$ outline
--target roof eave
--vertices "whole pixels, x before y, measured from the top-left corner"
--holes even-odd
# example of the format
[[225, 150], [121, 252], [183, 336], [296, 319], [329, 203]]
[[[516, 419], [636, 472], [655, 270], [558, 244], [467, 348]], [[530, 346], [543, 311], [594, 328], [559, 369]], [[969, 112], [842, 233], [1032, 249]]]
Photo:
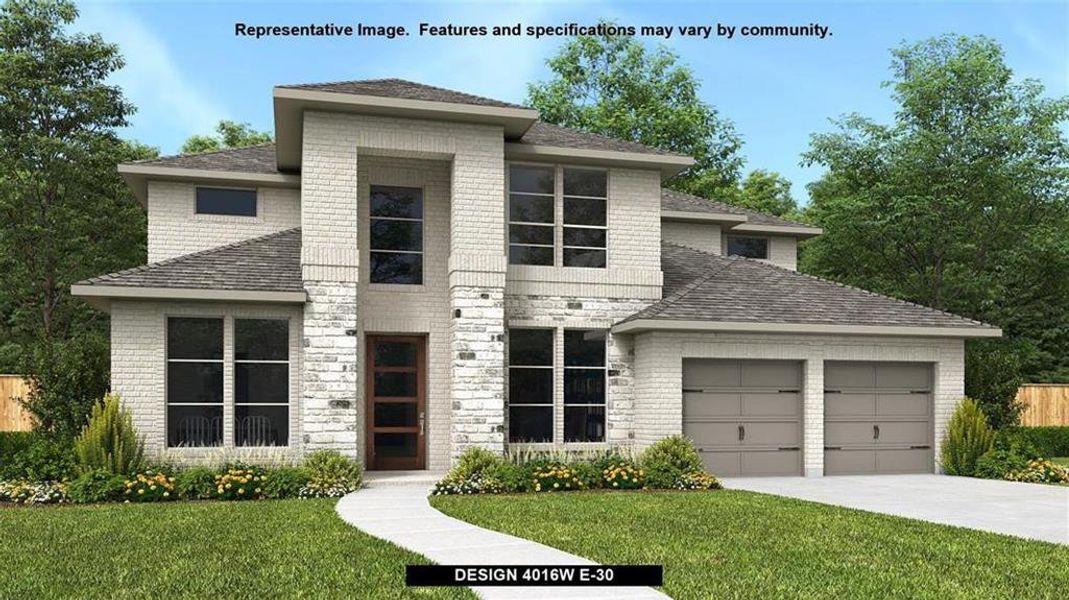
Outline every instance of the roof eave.
[[602, 166], [659, 170], [664, 178], [672, 177], [693, 165], [695, 161], [691, 157], [679, 155], [585, 149], [513, 142], [506, 142], [505, 147], [505, 158], [513, 160], [568, 160], [575, 163]]
[[274, 115], [278, 168], [282, 170], [298, 170], [301, 165], [301, 153], [303, 134], [303, 113], [307, 110], [318, 110], [457, 122], [490, 124], [503, 126], [505, 137], [520, 137], [537, 121], [539, 114], [537, 110], [519, 107], [504, 107], [407, 99], [279, 87], [273, 89]]
[[739, 214], [722, 212], [717, 213], [711, 212], [699, 212], [668, 210], [661, 210], [661, 221], [692, 222], [712, 222], [726, 224], [741, 224], [748, 221], [748, 216]]
[[810, 238], [823, 234], [823, 228], [800, 225], [781, 225], [763, 224], [751, 222], [744, 222], [730, 228], [731, 232], [774, 234], [802, 238]]
[[151, 164], [124, 163], [118, 165], [117, 170], [142, 205], [147, 207], [147, 189], [149, 180], [188, 181], [206, 184], [299, 188], [300, 184], [300, 175], [277, 173], [254, 173], [230, 171], [169, 167]]
[[306, 291], [274, 291], [185, 288], [142, 287], [132, 286], [120, 286], [94, 283], [90, 284], [81, 283], [71, 285], [71, 294], [85, 299], [91, 303], [96, 299], [157, 300], [182, 300], [279, 303], [302, 304], [307, 301]]
[[652, 319], [636, 319], [617, 324], [612, 329], [612, 333], [636, 333], [655, 330], [664, 331], [744, 332], [749, 333], [781, 333], [913, 337], [954, 338], [982, 338], [1001, 337], [1002, 329], [986, 326], [964, 327], [854, 325], [787, 323], [769, 323]]

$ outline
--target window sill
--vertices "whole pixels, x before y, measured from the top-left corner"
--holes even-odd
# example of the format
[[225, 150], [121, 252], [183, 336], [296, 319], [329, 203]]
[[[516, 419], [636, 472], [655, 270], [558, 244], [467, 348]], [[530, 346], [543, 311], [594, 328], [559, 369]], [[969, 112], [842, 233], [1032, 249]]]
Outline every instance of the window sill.
[[427, 291], [427, 284], [402, 284], [372, 283], [368, 282], [367, 287], [367, 291], [382, 291], [406, 293], [422, 293]]

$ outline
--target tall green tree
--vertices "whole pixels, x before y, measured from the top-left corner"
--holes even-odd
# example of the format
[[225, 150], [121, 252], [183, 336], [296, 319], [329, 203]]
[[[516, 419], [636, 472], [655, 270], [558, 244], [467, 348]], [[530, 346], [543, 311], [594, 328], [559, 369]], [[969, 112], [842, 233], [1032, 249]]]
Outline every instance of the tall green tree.
[[738, 193], [731, 203], [750, 209], [778, 216], [790, 218], [798, 218], [798, 205], [791, 193], [791, 182], [781, 174], [761, 169], [755, 169], [748, 174], [742, 182]]
[[839, 119], [836, 131], [813, 135], [804, 163], [826, 166], [826, 174], [811, 186], [807, 218], [825, 229], [825, 234], [807, 243], [801, 267], [812, 273], [1000, 325], [1008, 340], [970, 345], [970, 383], [977, 381], [978, 353], [991, 353], [992, 366], [1020, 364], [1021, 373], [1002, 372], [1004, 382], [985, 381], [989, 394], [972, 390], [988, 415], [1002, 414], [1013, 419], [1005, 381], [1021, 375], [1031, 380], [1069, 379], [1069, 203], [1069, 147], [1061, 129], [1069, 117], [1069, 98], [1047, 98], [1040, 83], [1015, 77], [1005, 62], [1001, 47], [990, 38], [946, 36], [902, 46], [893, 51], [892, 80], [887, 83], [897, 107], [893, 123], [883, 124], [856, 114]]
[[254, 130], [249, 123], [242, 123], [226, 120], [221, 120], [216, 127], [217, 136], [194, 135], [189, 137], [180, 149], [181, 154], [199, 153], [230, 148], [235, 148], [266, 143], [273, 141], [272, 135], [268, 132]]
[[144, 263], [145, 216], [116, 173], [116, 162], [152, 156], [155, 150], [121, 141], [114, 133], [134, 110], [117, 87], [106, 84], [107, 78], [124, 65], [117, 48], [96, 36], [70, 32], [78, 13], [75, 6], [67, 0], [7, 0], [0, 9], [0, 143], [4, 149], [0, 154], [0, 277], [2, 324], [9, 338], [8, 352], [16, 355], [18, 370], [33, 379], [35, 391], [27, 403], [42, 428], [71, 436], [83, 424], [91, 403], [105, 394], [108, 383], [107, 317], [69, 295], [70, 283], [95, 275]]
[[547, 122], [632, 141], [693, 156], [697, 164], [668, 184], [676, 189], [712, 198], [735, 192], [744, 160], [739, 153], [741, 142], [732, 124], [699, 97], [700, 83], [688, 67], [679, 63], [676, 55], [662, 47], [651, 51], [631, 36], [580, 36], [562, 46], [558, 53], [546, 62], [554, 75], [551, 80], [528, 85], [528, 103], [539, 111]]

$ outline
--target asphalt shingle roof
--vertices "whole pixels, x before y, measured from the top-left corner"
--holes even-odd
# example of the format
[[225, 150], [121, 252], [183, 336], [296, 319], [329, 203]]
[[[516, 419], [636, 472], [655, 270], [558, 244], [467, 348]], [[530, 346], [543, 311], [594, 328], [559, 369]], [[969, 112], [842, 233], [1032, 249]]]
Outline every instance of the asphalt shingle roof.
[[301, 235], [299, 227], [271, 234], [82, 281], [78, 285], [258, 291], [304, 292], [300, 265]]
[[580, 149], [652, 154], [668, 156], [683, 156], [683, 155], [641, 144], [561, 126], [555, 125], [537, 120], [517, 142], [523, 144], [542, 145]]
[[239, 148], [232, 148], [195, 154], [169, 156], [137, 161], [130, 164], [147, 165], [154, 165], [177, 168], [210, 170], [249, 173], [274, 174], [279, 173], [276, 162], [275, 145], [274, 142]]
[[381, 97], [475, 105], [482, 106], [508, 108], [530, 108], [524, 106], [466, 93], [395, 78], [376, 79], [318, 83], [281, 85], [277, 87]]
[[961, 328], [993, 328], [989, 325], [926, 307], [873, 293], [747, 258], [717, 256], [665, 242], [662, 246], [662, 269], [665, 279], [664, 296], [661, 301], [627, 318], [623, 322], [641, 319], [768, 323]]
[[741, 215], [747, 217], [747, 223], [791, 227], [812, 227], [807, 225], [760, 212], [721, 202], [669, 189], [662, 189], [661, 196], [661, 208], [665, 211], [675, 211], [713, 214], [718, 213], [724, 213]]

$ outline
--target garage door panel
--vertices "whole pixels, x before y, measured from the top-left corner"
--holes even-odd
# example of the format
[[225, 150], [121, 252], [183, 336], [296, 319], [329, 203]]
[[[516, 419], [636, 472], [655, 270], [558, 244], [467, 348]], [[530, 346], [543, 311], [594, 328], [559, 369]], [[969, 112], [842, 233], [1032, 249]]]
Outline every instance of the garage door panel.
[[859, 392], [844, 392], [842, 393], [831, 393], [825, 395], [825, 415], [829, 417], [870, 416], [876, 414], [876, 393]]
[[766, 416], [771, 417], [784, 416], [797, 420], [800, 402], [799, 395], [795, 393], [749, 393], [743, 394], [741, 399], [742, 415], [747, 416]]
[[877, 463], [876, 468], [879, 473], [906, 473], [929, 472], [932, 459], [932, 451], [928, 449], [889, 449], [878, 452], [876, 457]]
[[772, 446], [776, 447], [787, 446], [800, 446], [800, 433], [797, 421], [787, 421], [785, 422], [743, 422], [745, 436], [743, 442], [743, 446]]
[[861, 422], [842, 422], [830, 421], [825, 423], [825, 442], [826, 446], [869, 445], [873, 443], [874, 437], [873, 423], [867, 421]]
[[775, 388], [796, 390], [800, 388], [801, 378], [800, 365], [778, 361], [745, 361], [740, 363], [740, 374], [741, 378], [740, 387], [747, 388]]
[[741, 475], [741, 458], [742, 452], [732, 451], [702, 451], [701, 455], [703, 463], [703, 467], [707, 472], [726, 477]]
[[740, 382], [739, 361], [730, 361], [691, 359], [685, 359], [683, 363], [683, 388], [725, 387], [738, 387]]
[[875, 472], [876, 466], [876, 450], [858, 449], [845, 449], [843, 450], [829, 450], [825, 452], [825, 471], [830, 474], [862, 474]]
[[876, 386], [875, 366], [861, 363], [842, 362], [836, 363], [828, 362], [825, 367], [825, 389], [872, 388]]
[[876, 424], [879, 428], [879, 438], [876, 442], [877, 447], [885, 445], [926, 445], [930, 436], [930, 425], [928, 421], [915, 421], [897, 422], [881, 421]]
[[742, 413], [741, 400], [741, 395], [737, 393], [709, 392], [685, 392], [684, 397], [684, 413], [688, 419], [695, 418], [720, 417], [737, 417]]
[[901, 393], [879, 393], [876, 400], [876, 416], [915, 416], [927, 418], [930, 413], [931, 399], [929, 395], [925, 394]]
[[685, 434], [700, 447], [712, 447], [733, 446], [741, 444], [738, 428], [739, 424], [734, 422], [688, 422], [685, 427]]
[[742, 472], [751, 475], [771, 476], [778, 475], [797, 475], [800, 470], [800, 451], [796, 450], [782, 451], [773, 450], [769, 451], [757, 451], [742, 453], [741, 458], [741, 463]]
[[897, 388], [913, 390], [927, 390], [930, 385], [930, 366], [925, 363], [882, 363], [876, 366], [876, 382], [875, 387], [882, 388]]

